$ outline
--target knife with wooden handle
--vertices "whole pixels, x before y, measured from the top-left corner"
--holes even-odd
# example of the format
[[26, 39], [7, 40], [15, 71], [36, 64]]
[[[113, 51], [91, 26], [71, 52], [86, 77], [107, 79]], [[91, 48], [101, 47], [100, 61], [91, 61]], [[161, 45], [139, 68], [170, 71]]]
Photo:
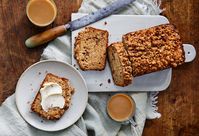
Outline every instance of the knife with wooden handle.
[[33, 36], [26, 40], [25, 43], [28, 48], [32, 48], [48, 42], [54, 39], [59, 36], [63, 35], [67, 30], [73, 31], [88, 25], [97, 21], [108, 16], [121, 9], [133, 2], [136, 0], [117, 0], [117, 1], [106, 7], [102, 8], [95, 12], [93, 12], [76, 20], [70, 22], [64, 25], [58, 26], [43, 32], [39, 34]]

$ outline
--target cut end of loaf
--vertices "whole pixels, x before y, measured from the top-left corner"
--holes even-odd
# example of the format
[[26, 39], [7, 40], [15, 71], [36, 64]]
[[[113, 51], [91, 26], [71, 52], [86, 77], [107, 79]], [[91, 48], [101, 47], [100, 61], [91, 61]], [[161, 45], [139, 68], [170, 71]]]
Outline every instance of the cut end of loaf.
[[124, 47], [122, 42], [118, 42], [116, 43], [112, 43], [108, 48], [108, 56], [109, 62], [111, 69], [112, 74], [114, 83], [119, 86], [125, 86], [129, 85], [132, 81], [133, 77], [132, 78], [132, 73], [131, 62], [129, 60], [128, 55]]

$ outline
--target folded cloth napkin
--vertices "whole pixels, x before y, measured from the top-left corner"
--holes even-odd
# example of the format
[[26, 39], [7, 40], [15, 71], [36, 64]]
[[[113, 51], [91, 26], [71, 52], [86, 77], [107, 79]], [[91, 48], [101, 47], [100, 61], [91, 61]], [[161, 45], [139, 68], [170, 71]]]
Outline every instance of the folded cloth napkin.
[[[132, 96], [136, 103], [136, 107], [135, 120], [137, 124], [136, 128], [132, 126], [131, 128], [129, 124], [125, 125], [114, 121], [109, 118], [106, 112], [106, 103], [108, 99], [112, 93], [89, 93], [89, 97], [88, 104], [84, 113], [82, 117], [73, 125], [68, 128], [61, 131], [55, 132], [47, 132], [39, 130], [31, 126], [24, 121], [18, 112], [16, 107], [14, 95], [10, 96], [0, 107], [0, 135], [5, 136], [13, 136], [11, 135], [20, 136], [57, 136], [84, 136], [88, 135], [95, 136], [128, 136], [132, 135], [134, 136], [138, 136], [142, 135], [142, 133], [146, 119], [150, 119], [159, 118], [161, 115], [157, 111], [156, 102], [157, 104], [157, 96], [158, 92], [147, 93], [143, 92], [141, 93], [127, 93]], [[41, 56], [41, 60], [46, 59], [53, 59], [66, 62], [71, 63], [71, 50], [70, 33], [69, 33], [56, 39], [48, 45]], [[159, 4], [154, 0], [137, 0], [131, 4], [127, 7], [122, 10], [119, 14], [140, 14], [157, 15], [163, 11], [159, 8], [160, 4]], [[116, 0], [84, 0], [79, 11], [81, 13], [87, 13], [95, 11], [100, 8], [106, 6]]]

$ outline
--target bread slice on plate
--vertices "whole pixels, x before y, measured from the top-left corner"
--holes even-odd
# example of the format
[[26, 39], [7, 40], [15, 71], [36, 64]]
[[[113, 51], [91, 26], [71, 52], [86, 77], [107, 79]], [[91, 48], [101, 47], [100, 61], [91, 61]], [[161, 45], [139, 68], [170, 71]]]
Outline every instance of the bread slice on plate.
[[48, 73], [42, 83], [40, 89], [42, 88], [45, 83], [49, 83], [50, 82], [56, 83], [61, 86], [62, 90], [62, 96], [64, 97], [65, 101], [64, 106], [63, 108], [55, 107], [51, 108], [47, 111], [43, 110], [42, 106], [41, 105], [41, 99], [42, 99], [40, 91], [39, 90], [31, 106], [31, 110], [35, 112], [40, 116], [48, 120], [56, 120], [61, 118], [65, 111], [69, 108], [71, 101], [72, 94], [74, 93], [74, 88], [72, 87], [71, 86], [68, 79], [59, 77], [50, 73]]
[[110, 65], [113, 78], [115, 84], [119, 86], [126, 86], [131, 83], [133, 78], [132, 76], [132, 72], [131, 63], [128, 57], [128, 55], [124, 47], [122, 42], [118, 42], [116, 43], [112, 43], [108, 48], [108, 55], [109, 63]]
[[165, 69], [171, 67], [175, 67], [184, 63], [185, 59], [185, 57], [182, 42], [180, 36], [178, 32], [174, 26], [170, 24], [165, 24], [161, 25], [142, 30], [137, 31], [129, 33], [123, 36], [123, 42], [128, 53], [132, 66], [133, 72], [133, 76], [138, 76], [149, 73]]
[[108, 32], [104, 30], [102, 30], [90, 27], [86, 27], [85, 30], [81, 31], [76, 38], [75, 44], [74, 47], [74, 56], [77, 61], [77, 62], [82, 70], [102, 70], [105, 68], [106, 62], [106, 49], [108, 45]]

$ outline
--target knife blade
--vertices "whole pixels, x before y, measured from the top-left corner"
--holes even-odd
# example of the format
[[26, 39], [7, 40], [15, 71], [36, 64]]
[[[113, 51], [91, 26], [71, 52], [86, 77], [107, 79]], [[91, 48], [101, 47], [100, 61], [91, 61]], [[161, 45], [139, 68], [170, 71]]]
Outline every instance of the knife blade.
[[[84, 16], [65, 25], [66, 27], [70, 27], [70, 31], [71, 29], [72, 31], [88, 25], [98, 21], [98, 20], [102, 20], [101, 19], [106, 17], [112, 14], [118, 10], [123, 9], [121, 8], [125, 7], [131, 3], [135, 1], [136, 0], [119, 0], [106, 7], [102, 8], [95, 12], [93, 12], [88, 15]], [[69, 24], [69, 26], [67, 25]]]
[[88, 25], [108, 16], [121, 9], [126, 6], [135, 1], [136, 0], [116, 0], [118, 1], [114, 2], [108, 6], [100, 9], [98, 11], [94, 12], [91, 13], [76, 20], [70, 22], [64, 25], [53, 28], [49, 30], [48, 30], [36, 35], [29, 38], [25, 41], [25, 45], [29, 48], [32, 48], [40, 45], [50, 41], [54, 39], [59, 36], [63, 35], [67, 30], [69, 30], [73, 31]]

